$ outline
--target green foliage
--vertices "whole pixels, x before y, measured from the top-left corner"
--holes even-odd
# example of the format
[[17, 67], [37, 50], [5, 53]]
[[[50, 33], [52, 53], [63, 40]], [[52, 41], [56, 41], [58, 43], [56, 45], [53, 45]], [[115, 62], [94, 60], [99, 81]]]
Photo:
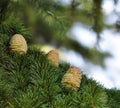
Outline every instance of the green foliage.
[[98, 1], [94, 0], [93, 1], [93, 16], [94, 22], [93, 29], [97, 34], [98, 38], [98, 42], [100, 38], [100, 34], [104, 26], [103, 19], [103, 14], [101, 9], [102, 1], [103, 0], [96, 0]]
[[28, 41], [28, 43], [31, 42], [31, 36], [29, 32], [28, 33], [28, 29], [26, 29], [20, 21], [15, 21], [13, 22], [14, 19], [9, 19], [4, 22], [5, 23], [0, 24], [0, 32], [1, 34], [5, 34], [9, 35], [9, 37], [13, 36], [15, 34], [19, 34], [20, 33], [21, 35], [25, 35], [24, 36]]
[[70, 65], [64, 63], [60, 64], [58, 68], [55, 67], [51, 65], [47, 59], [47, 55], [35, 48], [29, 47], [28, 51], [26, 55], [13, 54], [9, 53], [9, 48], [5, 43], [9, 43], [8, 35], [1, 35], [1, 40], [4, 39], [2, 43], [1, 41], [1, 46], [4, 46], [5, 49], [8, 49], [3, 52], [5, 56], [5, 58], [1, 58], [0, 67], [0, 92], [0, 106], [4, 108], [44, 108], [48, 107], [53, 108], [69, 108], [67, 107], [72, 108], [80, 107], [87, 108], [85, 107], [95, 108], [93, 107], [100, 108], [107, 108], [107, 96], [104, 90], [105, 89], [91, 79], [89, 79], [85, 76], [83, 75], [81, 86], [81, 87], [78, 92], [74, 92], [70, 89], [64, 88], [61, 84], [61, 80], [66, 71], [69, 69]]
[[10, 10], [8, 9], [10, 2], [10, 0], [1, 0], [0, 3], [0, 23], [2, 23], [7, 16], [7, 12]]
[[109, 99], [108, 102], [109, 108], [120, 108], [120, 90], [114, 89], [109, 89], [111, 90], [107, 89], [106, 88], [106, 92], [107, 94]]
[[[81, 86], [79, 90], [75, 92], [70, 89], [66, 88], [61, 85], [61, 81], [63, 76], [66, 72], [71, 66], [70, 64], [65, 63], [61, 63], [60, 62], [59, 67], [55, 67], [51, 64], [47, 58], [47, 55], [42, 52], [38, 49], [30, 46], [28, 45], [28, 50], [26, 55], [12, 54], [10, 53], [9, 44], [11, 37], [12, 36], [17, 33], [21, 34], [24, 36], [28, 43], [32, 40], [32, 38], [30, 34], [26, 28], [18, 21], [16, 21], [16, 18], [9, 17], [9, 18], [5, 17], [3, 17], [7, 15], [6, 13], [6, 9], [8, 9], [9, 0], [5, 1], [4, 0], [0, 1], [0, 16], [2, 16], [0, 20], [2, 23], [0, 21], [0, 52], [1, 50], [0, 57], [0, 108], [111, 108], [116, 107], [114, 108], [119, 108], [119, 100], [120, 95], [119, 91], [115, 90], [107, 90], [95, 81], [86, 77], [84, 74], [82, 77]], [[69, 48], [73, 48], [79, 51], [84, 57], [88, 59], [93, 58], [93, 56], [97, 54], [100, 55], [98, 54], [100, 53], [93, 49], [91, 53], [89, 49], [83, 47], [78, 43], [73, 40], [66, 37], [64, 38], [70, 40], [66, 42], [65, 41], [64, 39], [60, 39], [60, 35], [57, 39], [56, 37], [53, 38], [60, 41], [60, 45], [66, 46]], [[47, 0], [44, 1], [40, 0], [37, 1], [41, 4], [36, 8], [40, 8], [38, 7], [44, 5], [47, 3], [51, 3], [51, 5], [47, 7], [43, 7], [41, 8], [44, 14], [46, 14], [46, 9], [48, 9], [47, 13], [54, 16], [52, 20], [56, 20], [57, 17], [48, 10], [55, 7], [52, 6], [57, 2], [51, 2]], [[43, 22], [41, 29], [43, 26], [45, 30], [48, 28], [48, 31], [53, 33], [55, 35], [53, 31], [51, 30], [55, 27], [52, 26], [57, 22], [51, 21], [51, 24], [47, 25], [47, 21]], [[16, 4], [18, 4], [14, 6], [24, 6], [28, 5], [24, 4], [22, 0], [15, 1], [11, 0], [10, 3]], [[32, 1], [33, 0], [26, 0], [25, 3], [28, 1], [29, 6], [31, 2], [35, 4], [38, 2]], [[93, 62], [94, 61], [95, 61], [99, 58], [94, 58]], [[42, 16], [41, 24], [44, 19]], [[60, 8], [58, 5], [59, 9], [57, 8], [56, 7], [57, 12]], [[44, 32], [41, 33], [45, 36]], [[13, 12], [11, 16], [15, 14]], [[50, 31], [49, 27], [52, 27]], [[56, 30], [57, 33], [57, 27], [55, 30]]]
[[[90, 106], [89, 107], [93, 108], [93, 106], [99, 108], [101, 107], [106, 108], [107, 100], [105, 92], [103, 88], [94, 81], [83, 76], [81, 87], [79, 91], [75, 93], [69, 89], [62, 87], [61, 82], [61, 80], [66, 71], [68, 70], [70, 66], [69, 64], [65, 64], [63, 63], [57, 68], [51, 65], [47, 59], [47, 55], [44, 54], [44, 53], [37, 49], [31, 47], [30, 46], [26, 55], [12, 54], [9, 52], [9, 45], [4, 44], [9, 42], [8, 35], [1, 35], [1, 40], [4, 39], [2, 43], [1, 41], [1, 46], [4, 46], [5, 49], [8, 49], [3, 52], [6, 58], [7, 59], [1, 58], [0, 67], [0, 92], [0, 105], [1, 107], [10, 108], [39, 108], [39, 107], [43, 108], [47, 107], [54, 108], [58, 107], [59, 108], [65, 107], [64, 108], [70, 107], [68, 108], [82, 107], [82, 106], [86, 107]], [[93, 98], [94, 102], [92, 100]]]
[[103, 87], [98, 84], [94, 81], [90, 79], [87, 79], [86, 76], [83, 76], [82, 82], [83, 81], [81, 85], [81, 89], [80, 89], [79, 93], [77, 93], [75, 94], [75, 98], [73, 98], [74, 104], [75, 102], [76, 107], [85, 108], [89, 108], [87, 107], [92, 108], [108, 108], [106, 104], [107, 102], [107, 97], [106, 92], [105, 92]]

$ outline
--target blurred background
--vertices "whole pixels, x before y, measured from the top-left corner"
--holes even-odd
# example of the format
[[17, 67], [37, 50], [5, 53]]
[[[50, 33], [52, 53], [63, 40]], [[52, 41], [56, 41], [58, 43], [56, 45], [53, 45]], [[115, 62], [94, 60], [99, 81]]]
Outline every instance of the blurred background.
[[39, 47], [42, 50], [47, 53], [50, 49], [58, 49], [60, 53], [60, 57], [61, 61], [65, 61], [80, 68], [83, 72], [85, 74], [89, 77], [95, 79], [107, 88], [115, 88], [120, 89], [120, 7], [120, 0], [10, 0], [9, 13], [10, 13], [9, 17], [19, 20], [28, 28], [32, 36], [33, 36], [32, 43], [35, 47]]

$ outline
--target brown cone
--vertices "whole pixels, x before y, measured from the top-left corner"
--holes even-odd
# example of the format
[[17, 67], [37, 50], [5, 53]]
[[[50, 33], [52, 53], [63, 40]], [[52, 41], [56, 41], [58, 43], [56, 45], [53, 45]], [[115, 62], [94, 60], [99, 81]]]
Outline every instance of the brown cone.
[[59, 54], [57, 50], [52, 50], [48, 52], [48, 55], [47, 53], [48, 58], [54, 66], [58, 67], [59, 63]]
[[72, 88], [72, 90], [77, 91], [80, 87], [80, 85], [82, 77], [81, 71], [77, 68], [76, 67], [72, 67], [69, 69], [68, 70], [64, 75], [61, 82], [63, 86], [70, 88]]

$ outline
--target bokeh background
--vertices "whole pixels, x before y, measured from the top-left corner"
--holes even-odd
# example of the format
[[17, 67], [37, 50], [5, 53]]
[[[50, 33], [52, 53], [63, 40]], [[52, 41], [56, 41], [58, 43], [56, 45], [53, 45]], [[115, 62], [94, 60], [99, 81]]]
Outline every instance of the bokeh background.
[[120, 51], [120, 7], [120, 0], [11, 0], [11, 3], [7, 11], [12, 15], [9, 16], [21, 21], [28, 29], [30, 33], [33, 38], [31, 41], [32, 45], [34, 43], [35, 47], [39, 47], [43, 51], [47, 52], [52, 49], [59, 49], [61, 61], [67, 62], [80, 68], [83, 72], [85, 74], [89, 77], [91, 77], [96, 80], [102, 84], [107, 88], [115, 88], [120, 89]]

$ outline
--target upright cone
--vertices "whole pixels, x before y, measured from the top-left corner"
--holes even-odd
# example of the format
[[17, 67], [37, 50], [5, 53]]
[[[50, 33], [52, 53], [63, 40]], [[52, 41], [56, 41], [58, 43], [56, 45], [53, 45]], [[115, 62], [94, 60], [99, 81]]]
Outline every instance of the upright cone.
[[22, 35], [20, 34], [17, 34], [13, 35], [13, 36], [10, 41], [10, 52], [13, 53], [25, 54], [27, 51], [27, 45], [26, 41]]
[[57, 67], [58, 67], [59, 63], [59, 54], [57, 50], [52, 50], [48, 52], [47, 57], [48, 55], [48, 60], [50, 60], [53, 65]]
[[81, 80], [82, 78], [82, 74], [80, 70], [76, 67], [72, 67], [68, 69], [68, 70], [64, 75], [61, 82], [63, 86], [70, 88], [72, 88], [72, 90], [77, 91], [80, 87]]

